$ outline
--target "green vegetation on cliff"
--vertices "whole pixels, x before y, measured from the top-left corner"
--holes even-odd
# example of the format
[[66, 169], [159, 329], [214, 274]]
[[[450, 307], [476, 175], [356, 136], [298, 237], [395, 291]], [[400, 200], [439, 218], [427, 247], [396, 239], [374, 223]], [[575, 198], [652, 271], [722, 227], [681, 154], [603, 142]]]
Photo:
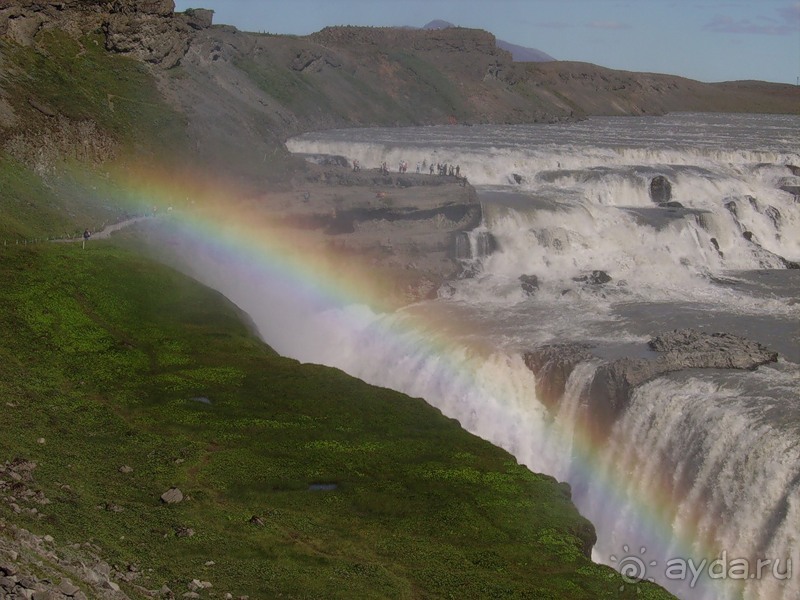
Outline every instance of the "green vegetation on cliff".
[[[622, 581], [611, 569], [592, 564], [583, 552], [594, 536], [591, 525], [577, 514], [563, 485], [519, 466], [509, 454], [470, 434], [420, 400], [365, 384], [336, 370], [282, 358], [254, 337], [235, 308], [217, 293], [124, 247], [92, 240], [83, 251], [78, 243], [6, 249], [0, 269], [0, 397], [4, 402], [0, 458], [35, 460], [33, 487], [52, 502], [40, 508], [44, 518], [24, 512], [16, 516], [6, 502], [0, 503], [0, 516], [67, 544], [91, 541], [116, 565], [137, 564], [144, 573], [136, 583], [155, 589], [166, 583], [178, 591], [194, 578], [212, 581], [215, 589], [264, 599], [274, 596], [372, 598], [452, 597], [617, 598]], [[191, 498], [173, 506], [160, 503], [159, 495], [174, 485]], [[655, 586], [637, 586], [651, 597], [669, 597]], [[620, 597], [638, 597], [634, 588]]]

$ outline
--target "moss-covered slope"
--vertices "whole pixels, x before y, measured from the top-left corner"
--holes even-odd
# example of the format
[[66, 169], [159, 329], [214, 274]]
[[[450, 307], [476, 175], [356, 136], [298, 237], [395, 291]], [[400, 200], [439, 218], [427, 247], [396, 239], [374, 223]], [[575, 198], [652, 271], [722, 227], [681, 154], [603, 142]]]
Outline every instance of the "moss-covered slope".
[[[30, 487], [51, 501], [39, 513], [15, 513], [8, 502], [0, 502], [0, 516], [67, 544], [92, 541], [113, 565], [137, 564], [142, 573], [135, 583], [155, 590], [165, 583], [179, 591], [194, 577], [211, 581], [219, 594], [225, 591], [257, 597], [395, 598], [442, 597], [617, 598], [623, 581], [610, 569], [592, 564], [584, 554], [594, 530], [572, 507], [567, 490], [550, 477], [533, 474], [517, 464], [511, 456], [468, 433], [422, 401], [367, 385], [336, 370], [281, 358], [254, 337], [223, 297], [181, 275], [108, 242], [91, 242], [84, 251], [78, 243], [5, 250], [0, 268], [0, 398], [2, 402], [0, 461], [21, 458], [37, 462]], [[176, 485], [188, 498], [176, 505], [162, 504], [159, 495]], [[636, 586], [651, 597], [668, 597], [654, 586]], [[136, 596], [136, 590], [120, 579], [123, 589]], [[620, 597], [636, 596], [633, 588]]]

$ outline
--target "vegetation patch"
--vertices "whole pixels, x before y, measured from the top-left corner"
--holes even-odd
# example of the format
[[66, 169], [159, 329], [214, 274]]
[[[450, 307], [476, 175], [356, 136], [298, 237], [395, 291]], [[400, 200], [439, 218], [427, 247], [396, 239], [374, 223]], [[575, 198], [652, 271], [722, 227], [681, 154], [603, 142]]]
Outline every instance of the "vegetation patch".
[[[636, 590], [619, 594], [622, 579], [609, 568], [593, 565], [581, 550], [585, 542], [573, 533], [588, 527], [555, 480], [522, 469], [507, 453], [470, 434], [420, 400], [368, 385], [339, 371], [282, 358], [253, 336], [236, 309], [217, 293], [122, 246], [98, 241], [82, 250], [80, 244], [49, 244], [5, 250], [0, 268], [0, 394], [4, 416], [0, 425], [0, 462], [20, 457], [36, 462], [32, 485], [51, 501], [36, 514], [15, 514], [8, 502], [0, 501], [0, 516], [65, 545], [92, 541], [112, 565], [137, 565], [135, 581], [118, 583], [135, 598], [142, 595], [133, 584], [157, 590], [164, 583], [179, 592], [194, 578], [212, 582], [216, 594], [342, 598], [482, 597], [633, 598]], [[182, 490], [183, 502], [166, 505], [159, 496], [173, 486]]]

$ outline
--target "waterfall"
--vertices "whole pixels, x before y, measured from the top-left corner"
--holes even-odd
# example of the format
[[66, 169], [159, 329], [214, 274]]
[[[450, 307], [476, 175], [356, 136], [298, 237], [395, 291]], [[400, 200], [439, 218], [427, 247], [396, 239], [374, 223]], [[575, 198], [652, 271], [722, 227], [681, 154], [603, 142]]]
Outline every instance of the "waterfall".
[[[797, 353], [798, 279], [788, 269], [800, 260], [800, 205], [784, 188], [798, 184], [797, 117], [672, 115], [663, 119], [596, 119], [569, 125], [361, 130], [308, 134], [287, 143], [294, 152], [337, 155], [359, 160], [365, 169], [403, 161], [457, 164], [479, 190], [484, 218], [480, 228], [456, 236], [453, 256], [472, 265], [470, 276], [451, 283], [452, 294], [390, 314], [376, 314], [363, 305], [302, 304], [283, 287], [194, 247], [186, 251], [186, 261], [199, 279], [223, 292], [251, 316], [266, 341], [286, 356], [337, 367], [366, 381], [423, 398], [470, 431], [511, 452], [525, 466], [569, 482], [577, 508], [594, 523], [599, 535], [593, 558], [616, 567], [633, 564], [680, 597], [693, 600], [795, 600], [798, 596], [800, 523], [800, 416], [796, 403], [800, 374], [797, 357], [747, 373], [679, 373], [662, 376], [633, 390], [630, 403], [602, 439], [594, 435], [586, 396], [600, 360], [596, 357], [573, 364], [555, 404], [537, 397], [539, 382], [522, 355], [548, 342], [587, 342], [600, 355], [619, 357], [649, 352], [644, 342], [654, 333], [691, 323], [706, 330], [742, 331]], [[649, 193], [654, 177], [670, 181], [670, 205], [655, 202]], [[741, 580], [743, 561], [755, 569], [758, 560], [771, 561], [758, 576]], [[710, 566], [724, 555], [727, 561], [722, 578]], [[702, 573], [678, 571], [690, 563]]]

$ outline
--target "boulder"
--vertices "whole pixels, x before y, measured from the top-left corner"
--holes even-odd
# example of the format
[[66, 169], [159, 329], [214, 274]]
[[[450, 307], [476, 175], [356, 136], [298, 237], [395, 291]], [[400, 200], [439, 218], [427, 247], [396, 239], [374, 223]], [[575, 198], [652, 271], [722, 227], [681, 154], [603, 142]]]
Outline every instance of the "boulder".
[[199, 9], [187, 9], [184, 14], [187, 24], [194, 29], [198, 30], [207, 29], [211, 27], [213, 23], [214, 10], [198, 8]]
[[66, 596], [73, 596], [80, 591], [80, 588], [74, 584], [73, 584], [71, 580], [64, 578], [61, 582], [58, 587], [59, 591]]
[[652, 201], [657, 204], [665, 203], [671, 201], [671, 184], [667, 178], [662, 175], [658, 175], [651, 180], [649, 186], [649, 194]]
[[184, 495], [180, 489], [176, 487], [173, 487], [163, 493], [160, 498], [163, 503], [168, 504], [172, 504], [179, 503], [184, 500]]

